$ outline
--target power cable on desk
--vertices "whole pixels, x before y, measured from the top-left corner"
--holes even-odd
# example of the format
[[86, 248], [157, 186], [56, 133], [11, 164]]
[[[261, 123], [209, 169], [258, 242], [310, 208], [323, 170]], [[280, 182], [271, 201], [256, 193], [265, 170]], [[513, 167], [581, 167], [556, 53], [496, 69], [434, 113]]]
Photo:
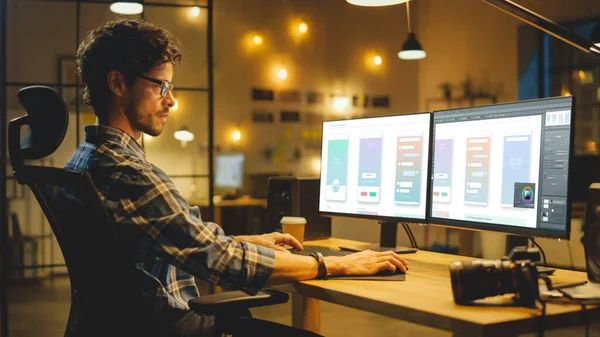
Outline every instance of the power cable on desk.
[[412, 248], [417, 248], [418, 250], [418, 246], [415, 238], [412, 232], [412, 231], [407, 223], [402, 223], [403, 228], [404, 228], [411, 243]]
[[588, 337], [589, 337], [589, 332], [590, 322], [589, 318], [585, 304], [581, 304], [582, 309], [582, 313], [585, 326], [585, 336]]
[[546, 308], [546, 301], [544, 301], [540, 299], [539, 301], [542, 303], [542, 312], [540, 318], [540, 324], [538, 334], [539, 337], [543, 337], [545, 332], [545, 328]]
[[572, 249], [569, 241], [566, 241], [568, 248], [569, 255], [571, 267], [572, 270], [575, 270], [574, 265], [574, 261], [572, 251]]
[[544, 267], [546, 267], [547, 266], [546, 261], [546, 257], [544, 252], [540, 245], [537, 243], [533, 237], [529, 237], [529, 240], [538, 248], [542, 255]]
[[[585, 326], [585, 337], [589, 337], [590, 321], [586, 305], [599, 305], [600, 303], [596, 300], [586, 300], [582, 299], [578, 300], [572, 299], [568, 302], [557, 302], [557, 304], [579, 304], [581, 307], [581, 311], [583, 319]], [[542, 305], [542, 313], [540, 317], [540, 324], [538, 333], [539, 337], [543, 337], [545, 330], [546, 307], [546, 303], [552, 303], [552, 300], [544, 300], [539, 298], [537, 299]], [[550, 278], [544, 275], [540, 276], [540, 278], [545, 281], [548, 290], [560, 289], [565, 287], [553, 287], [552, 282]]]

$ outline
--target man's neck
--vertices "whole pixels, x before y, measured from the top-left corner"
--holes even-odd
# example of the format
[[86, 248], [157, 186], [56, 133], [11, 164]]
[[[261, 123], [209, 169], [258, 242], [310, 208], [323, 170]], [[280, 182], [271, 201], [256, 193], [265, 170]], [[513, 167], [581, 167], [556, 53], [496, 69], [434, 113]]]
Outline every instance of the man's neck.
[[123, 112], [119, 111], [120, 112], [111, 112], [107, 113], [105, 118], [99, 118], [99, 124], [108, 126], [119, 129], [123, 131], [129, 135], [137, 141], [141, 136], [141, 132], [133, 127], [129, 121], [125, 116]]

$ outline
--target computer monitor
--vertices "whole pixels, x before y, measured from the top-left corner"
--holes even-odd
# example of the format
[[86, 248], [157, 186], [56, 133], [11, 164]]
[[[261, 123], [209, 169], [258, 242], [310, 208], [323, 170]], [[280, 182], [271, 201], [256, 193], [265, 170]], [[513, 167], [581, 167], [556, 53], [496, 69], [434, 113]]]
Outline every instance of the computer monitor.
[[215, 187], [225, 189], [241, 189], [243, 184], [244, 172], [244, 166], [245, 158], [244, 154], [238, 153], [220, 153], [216, 155], [215, 174]]
[[404, 252], [402, 248], [395, 246], [397, 222], [420, 223], [426, 221], [427, 207], [428, 173], [430, 146], [431, 113], [391, 116], [323, 122], [319, 210], [321, 214], [329, 216], [341, 216], [381, 220], [382, 224], [380, 245], [367, 247], [371, 249], [385, 250], [389, 248]]
[[503, 232], [519, 235], [568, 239], [570, 230], [569, 163], [572, 155], [573, 139], [573, 97], [562, 97], [440, 111], [433, 112], [433, 147], [431, 165], [431, 181], [429, 217], [429, 223], [462, 228]]

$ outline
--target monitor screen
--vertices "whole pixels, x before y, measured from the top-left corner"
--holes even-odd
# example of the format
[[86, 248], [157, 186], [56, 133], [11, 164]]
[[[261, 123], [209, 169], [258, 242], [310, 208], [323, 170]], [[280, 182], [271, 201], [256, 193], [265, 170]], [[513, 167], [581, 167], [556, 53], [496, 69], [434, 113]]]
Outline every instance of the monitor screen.
[[433, 117], [431, 172], [430, 209], [430, 223], [485, 230], [499, 231], [521, 235], [561, 238], [569, 239], [570, 207], [568, 196], [569, 166], [572, 151], [573, 97], [561, 97], [469, 108], [435, 111]]
[[215, 173], [215, 186], [221, 188], [241, 188], [243, 183], [244, 171], [244, 166], [245, 156], [242, 154], [218, 154], [216, 158]]
[[324, 214], [371, 218], [392, 221], [411, 221], [420, 222], [426, 218], [427, 174], [429, 163], [431, 114], [427, 113], [336, 121], [323, 122], [319, 211]]

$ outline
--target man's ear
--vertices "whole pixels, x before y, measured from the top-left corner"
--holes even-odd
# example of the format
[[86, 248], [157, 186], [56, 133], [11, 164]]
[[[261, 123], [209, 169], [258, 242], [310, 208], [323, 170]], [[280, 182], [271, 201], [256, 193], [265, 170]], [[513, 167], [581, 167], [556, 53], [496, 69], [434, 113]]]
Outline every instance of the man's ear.
[[124, 75], [121, 72], [114, 70], [107, 72], [107, 82], [109, 89], [116, 97], [120, 97], [124, 95], [127, 91], [127, 87]]

